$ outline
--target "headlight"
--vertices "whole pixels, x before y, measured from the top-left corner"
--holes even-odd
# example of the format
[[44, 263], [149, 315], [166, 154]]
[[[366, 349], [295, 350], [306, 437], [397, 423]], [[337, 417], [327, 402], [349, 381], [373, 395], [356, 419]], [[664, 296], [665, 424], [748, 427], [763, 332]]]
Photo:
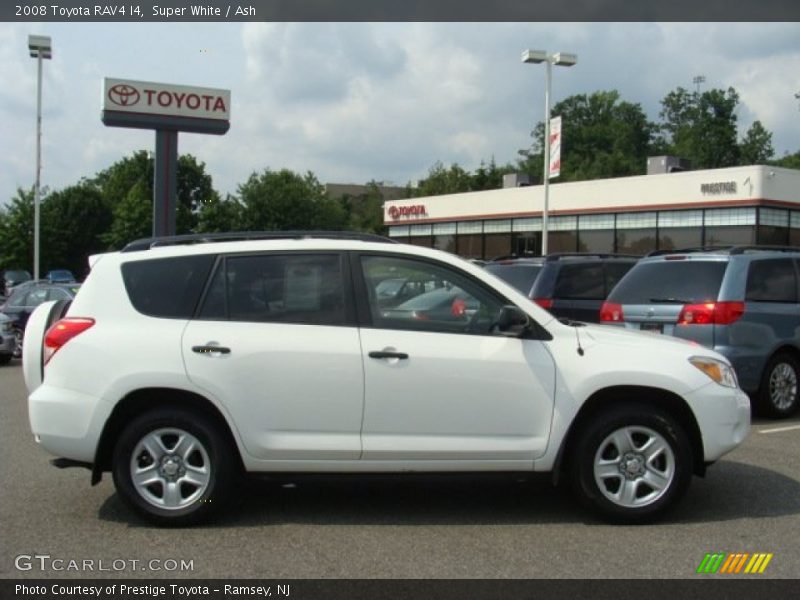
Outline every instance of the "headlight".
[[731, 366], [724, 362], [710, 357], [694, 356], [688, 359], [691, 364], [700, 370], [717, 383], [725, 387], [736, 388], [738, 384], [735, 373]]

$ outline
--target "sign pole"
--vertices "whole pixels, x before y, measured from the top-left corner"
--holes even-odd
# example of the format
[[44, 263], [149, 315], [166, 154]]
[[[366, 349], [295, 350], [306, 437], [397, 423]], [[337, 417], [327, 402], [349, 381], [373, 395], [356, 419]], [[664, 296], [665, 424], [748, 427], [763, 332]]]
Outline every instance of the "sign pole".
[[171, 130], [156, 130], [155, 159], [154, 172], [153, 237], [158, 237], [175, 235], [176, 231], [177, 196], [178, 138], [178, 132]]

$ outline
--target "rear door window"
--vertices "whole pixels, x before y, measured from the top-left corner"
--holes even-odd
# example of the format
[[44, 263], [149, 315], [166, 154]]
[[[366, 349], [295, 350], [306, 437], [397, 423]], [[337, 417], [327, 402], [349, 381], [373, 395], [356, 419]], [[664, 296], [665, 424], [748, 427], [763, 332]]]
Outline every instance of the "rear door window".
[[752, 261], [749, 270], [747, 284], [746, 300], [754, 302], [783, 302], [792, 303], [797, 302], [797, 280], [795, 268], [793, 261], [789, 259], [769, 259]]
[[676, 260], [638, 263], [619, 283], [612, 291], [607, 300], [620, 304], [633, 304], [698, 303], [716, 301], [727, 265], [727, 261]]
[[199, 314], [200, 319], [225, 319], [250, 322], [272, 322], [326, 325], [347, 325], [353, 321], [345, 297], [344, 274], [341, 255], [335, 254], [325, 255], [307, 254], [285, 255], [271, 254], [228, 257], [219, 265]]

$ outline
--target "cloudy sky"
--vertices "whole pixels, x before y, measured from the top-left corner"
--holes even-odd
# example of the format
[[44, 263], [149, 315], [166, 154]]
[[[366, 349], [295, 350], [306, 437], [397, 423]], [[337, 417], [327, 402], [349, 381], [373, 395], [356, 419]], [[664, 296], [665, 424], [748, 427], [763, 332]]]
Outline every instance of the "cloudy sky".
[[43, 123], [43, 185], [57, 189], [94, 175], [125, 155], [155, 146], [153, 132], [104, 127], [100, 121], [101, 78], [111, 77], [231, 89], [233, 124], [225, 137], [181, 133], [179, 150], [204, 160], [218, 190], [233, 193], [251, 172], [267, 168], [314, 172], [322, 182], [363, 183], [373, 179], [401, 185], [422, 178], [435, 161], [476, 169], [481, 160], [514, 161], [518, 149], [529, 145], [529, 131], [544, 113], [544, 67], [520, 63], [521, 50], [529, 48], [578, 53], [576, 67], [554, 69], [553, 101], [575, 94], [616, 88], [625, 100], [640, 103], [651, 119], [657, 118], [660, 98], [678, 86], [693, 88], [693, 76], [705, 75], [704, 88], [733, 86], [740, 94], [740, 135], [757, 118], [772, 132], [777, 156], [800, 150], [800, 104], [794, 95], [800, 91], [800, 23], [592, 23], [588, 24], [496, 23], [250, 23], [176, 24], [0, 23], [0, 202], [8, 202], [18, 186], [29, 187], [34, 181], [36, 67], [26, 50], [28, 33], [52, 36], [55, 58], [45, 63]]

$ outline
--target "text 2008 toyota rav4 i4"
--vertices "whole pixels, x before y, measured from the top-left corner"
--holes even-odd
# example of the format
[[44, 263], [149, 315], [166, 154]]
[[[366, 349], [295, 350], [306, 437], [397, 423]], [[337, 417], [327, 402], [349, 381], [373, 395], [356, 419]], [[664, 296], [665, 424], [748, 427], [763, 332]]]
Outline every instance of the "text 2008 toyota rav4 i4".
[[[302, 233], [189, 236], [135, 242], [122, 251], [93, 257], [91, 273], [71, 305], [48, 303], [34, 312], [25, 331], [24, 366], [32, 431], [58, 466], [81, 465], [92, 468], [94, 482], [110, 470], [121, 498], [147, 518], [161, 524], [196, 523], [222, 507], [238, 475], [250, 473], [549, 472], [572, 483], [579, 497], [606, 518], [629, 523], [650, 520], [678, 501], [694, 475], [742, 442], [750, 428], [750, 406], [727, 359], [706, 348], [663, 337], [559, 321], [496, 277], [451, 254], [399, 244], [373, 235]], [[407, 281], [415, 296], [401, 299], [378, 292], [386, 279]]]

